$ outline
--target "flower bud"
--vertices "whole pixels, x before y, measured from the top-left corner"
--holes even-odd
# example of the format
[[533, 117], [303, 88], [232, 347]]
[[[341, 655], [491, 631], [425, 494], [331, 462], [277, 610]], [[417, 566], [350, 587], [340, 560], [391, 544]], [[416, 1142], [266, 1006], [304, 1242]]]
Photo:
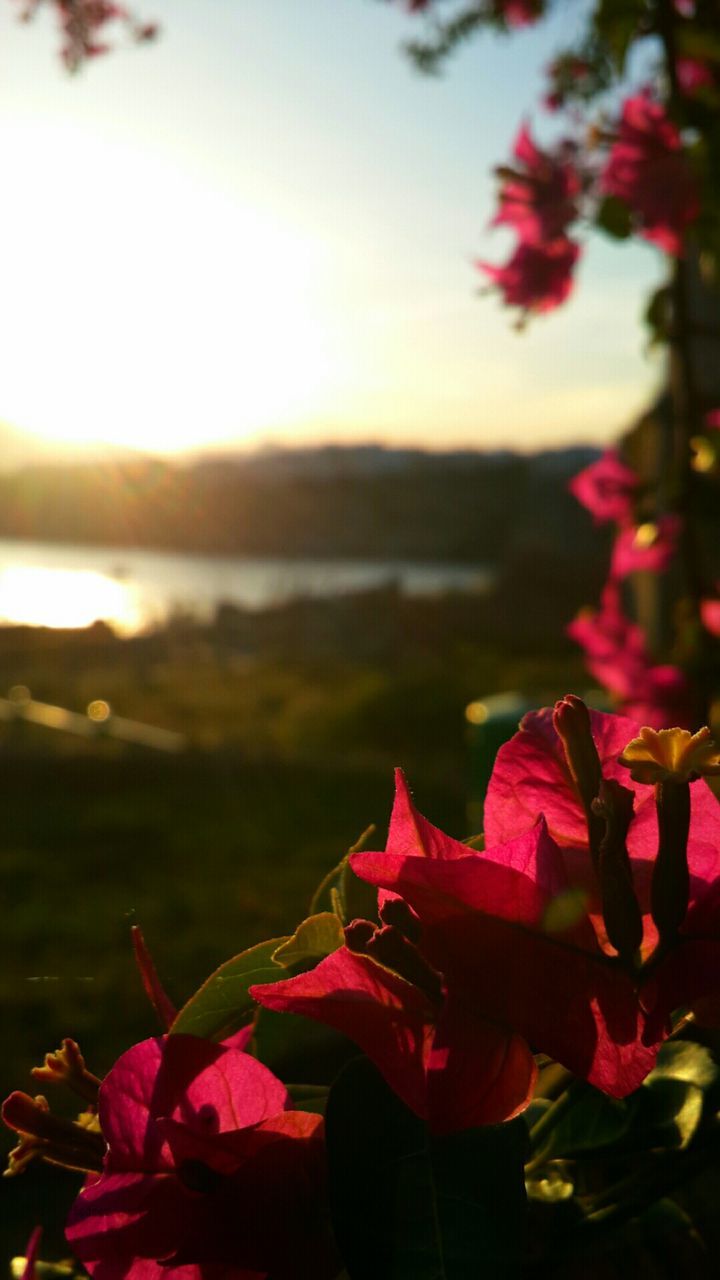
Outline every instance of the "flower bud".
[[64, 1038], [60, 1049], [45, 1055], [44, 1066], [31, 1069], [31, 1073], [34, 1079], [44, 1082], [65, 1084], [74, 1092], [93, 1105], [97, 1103], [100, 1079], [87, 1070], [84, 1058], [76, 1042], [70, 1038]]
[[442, 999], [442, 976], [430, 966], [416, 946], [394, 924], [385, 924], [377, 929], [367, 921], [356, 920], [344, 930], [347, 948], [357, 954], [363, 954], [423, 991], [434, 1004]]
[[588, 829], [589, 845], [594, 864], [598, 862], [600, 845], [604, 832], [604, 822], [593, 810], [593, 802], [599, 793], [602, 777], [600, 760], [592, 734], [590, 715], [586, 704], [575, 695], [569, 694], [555, 704], [553, 716], [553, 724], [562, 742], [565, 757], [571, 777], [585, 812]]
[[420, 921], [416, 913], [402, 897], [389, 897], [383, 903], [379, 911], [380, 917], [384, 925], [393, 925], [412, 943], [419, 943], [422, 931]]
[[55, 1116], [51, 1113], [45, 1098], [41, 1096], [34, 1098], [17, 1090], [7, 1098], [2, 1107], [2, 1117], [6, 1125], [20, 1135], [20, 1143], [10, 1154], [7, 1173], [11, 1175], [21, 1171], [31, 1159], [36, 1157], [64, 1167], [86, 1172], [98, 1172], [102, 1169], [105, 1143], [101, 1134], [96, 1128]]
[[615, 780], [602, 780], [598, 797], [593, 803], [593, 812], [606, 824], [599, 851], [598, 870], [603, 916], [608, 939], [623, 960], [632, 961], [641, 946], [643, 933], [642, 916], [635, 893], [630, 862], [626, 845], [627, 833], [633, 814], [633, 793]]
[[355, 919], [344, 930], [345, 944], [350, 951], [357, 954], [367, 954], [367, 945], [375, 931], [376, 927], [372, 922], [362, 919]]
[[687, 844], [690, 822], [690, 783], [681, 781], [657, 782], [655, 790], [659, 835], [658, 849], [651, 885], [651, 906], [652, 916], [659, 932], [661, 944], [674, 938], [687, 913], [690, 886], [687, 853]]

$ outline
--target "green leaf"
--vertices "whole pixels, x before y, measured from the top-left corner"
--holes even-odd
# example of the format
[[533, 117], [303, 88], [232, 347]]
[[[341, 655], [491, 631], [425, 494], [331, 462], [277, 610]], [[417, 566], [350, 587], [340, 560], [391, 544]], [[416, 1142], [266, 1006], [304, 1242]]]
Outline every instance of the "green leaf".
[[596, 224], [609, 235], [616, 239], [627, 239], [632, 233], [633, 227], [631, 210], [625, 202], [614, 196], [606, 196], [599, 205], [596, 216]]
[[343, 945], [344, 941], [343, 927], [335, 912], [321, 912], [306, 919], [299, 925], [294, 935], [280, 944], [272, 956], [272, 960], [286, 968], [291, 968], [296, 972], [311, 967], [320, 959], [330, 954]]
[[349, 863], [350, 854], [361, 851], [367, 841], [375, 833], [375, 827], [371, 824], [350, 848], [338, 864], [324, 878], [314, 894], [310, 904], [311, 915], [330, 910], [335, 913], [344, 925], [357, 918], [375, 919], [377, 915], [377, 889], [361, 880], [353, 873]]
[[685, 1148], [693, 1137], [702, 1118], [705, 1092], [716, 1084], [720, 1071], [710, 1051], [706, 1046], [690, 1041], [680, 1039], [665, 1042], [659, 1052], [656, 1066], [646, 1078], [636, 1096], [639, 1105], [634, 1129], [645, 1138], [646, 1145]]
[[651, 347], [659, 343], [668, 341], [671, 321], [671, 292], [668, 286], [662, 286], [652, 294], [645, 310], [644, 320], [650, 331], [649, 342]]
[[547, 1113], [552, 1105], [552, 1101], [547, 1098], [538, 1096], [533, 1098], [526, 1109], [521, 1115], [529, 1131], [532, 1130], [533, 1126]]
[[377, 920], [377, 887], [370, 884], [360, 879], [353, 871], [347, 859], [342, 870], [340, 891], [344, 905], [345, 923], [349, 923], [353, 920], [358, 919]]
[[667, 1077], [696, 1085], [704, 1091], [715, 1084], [720, 1074], [720, 1070], [710, 1050], [705, 1046], [692, 1041], [679, 1039], [667, 1041], [661, 1046], [655, 1067], [644, 1083], [649, 1086], [660, 1077]]
[[309, 1079], [315, 1084], [328, 1086], [347, 1062], [357, 1055], [357, 1046], [332, 1028], [299, 1015], [276, 1012], [260, 1007], [255, 1019], [251, 1051], [283, 1081]]
[[700, 27], [696, 24], [682, 24], [677, 27], [676, 36], [678, 48], [682, 54], [709, 62], [720, 62], [720, 36]]
[[255, 984], [274, 982], [284, 975], [281, 967], [274, 963], [272, 957], [279, 947], [290, 940], [286, 936], [260, 943], [232, 958], [215, 971], [181, 1009], [171, 1027], [169, 1034], [186, 1033], [217, 1041], [226, 1038], [247, 1023], [257, 1007], [248, 993], [249, 987]]
[[551, 1130], [542, 1144], [542, 1155], [545, 1160], [606, 1148], [619, 1142], [627, 1134], [633, 1119], [633, 1108], [626, 1102], [610, 1098], [588, 1084], [583, 1091], [578, 1101], [566, 1111]]
[[368, 1059], [359, 1058], [348, 1064], [331, 1089], [326, 1114], [331, 1210], [338, 1245], [351, 1280], [475, 1280], [481, 1274], [501, 1280], [517, 1274], [523, 1249], [526, 1206], [523, 1165], [528, 1133], [521, 1119], [440, 1137], [430, 1135], [425, 1124], [398, 1099]]
[[484, 852], [485, 848], [485, 840], [484, 833], [480, 833], [474, 836], [469, 837], [461, 842], [475, 851]]
[[292, 1109], [324, 1115], [329, 1091], [327, 1086], [304, 1084], [287, 1084], [287, 1089], [293, 1105]]
[[597, 32], [607, 44], [618, 72], [622, 73], [629, 48], [633, 40], [637, 36], [644, 14], [644, 0], [601, 0], [595, 12], [594, 21]]
[[644, 1137], [646, 1146], [684, 1149], [691, 1140], [701, 1120], [704, 1103], [703, 1090], [696, 1085], [661, 1075], [652, 1080], [648, 1077], [641, 1088], [636, 1128]]

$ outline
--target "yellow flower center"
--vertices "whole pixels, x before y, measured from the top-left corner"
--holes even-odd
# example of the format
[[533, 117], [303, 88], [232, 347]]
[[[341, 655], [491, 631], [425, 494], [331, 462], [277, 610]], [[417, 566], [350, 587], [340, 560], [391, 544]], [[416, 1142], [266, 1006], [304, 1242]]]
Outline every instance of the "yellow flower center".
[[634, 544], [637, 548], [646, 549], [654, 545], [658, 538], [659, 534], [658, 526], [653, 522], [648, 521], [641, 524], [636, 528], [634, 536]]
[[619, 758], [619, 762], [630, 769], [631, 777], [636, 781], [644, 783], [654, 783], [666, 781], [689, 782], [701, 776], [720, 775], [720, 751], [713, 740], [709, 727], [704, 727], [694, 734], [688, 730], [677, 727], [657, 731], [648, 727], [642, 727], [639, 736], [628, 744]]

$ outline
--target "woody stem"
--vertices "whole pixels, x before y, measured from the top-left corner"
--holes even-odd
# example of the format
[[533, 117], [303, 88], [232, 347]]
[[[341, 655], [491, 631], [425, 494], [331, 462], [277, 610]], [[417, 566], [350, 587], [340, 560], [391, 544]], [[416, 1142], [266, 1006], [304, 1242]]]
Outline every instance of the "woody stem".
[[[670, 504], [680, 519], [678, 554], [685, 605], [685, 623], [690, 641], [687, 655], [693, 674], [693, 720], [697, 725], [707, 723], [710, 692], [708, 685], [708, 637], [701, 621], [701, 601], [704, 594], [696, 522], [694, 517], [696, 478], [692, 465], [691, 437], [697, 432], [700, 419], [700, 406], [693, 365], [692, 327], [689, 303], [691, 284], [688, 260], [679, 255], [674, 261], [669, 289], [672, 311], [669, 342], [669, 387], [672, 410], [672, 437], [667, 464], [671, 469]], [[682, 100], [677, 77], [676, 17], [672, 0], [660, 0], [658, 8], [659, 26], [668, 85], [670, 114], [674, 115]]]

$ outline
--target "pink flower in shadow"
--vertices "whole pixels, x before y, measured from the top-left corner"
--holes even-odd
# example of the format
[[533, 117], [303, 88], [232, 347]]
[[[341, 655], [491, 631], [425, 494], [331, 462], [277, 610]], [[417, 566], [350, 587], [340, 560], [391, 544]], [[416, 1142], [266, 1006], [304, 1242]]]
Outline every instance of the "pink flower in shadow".
[[145, 1040], [122, 1055], [100, 1087], [99, 1118], [108, 1149], [103, 1174], [90, 1178], [75, 1202], [68, 1221], [67, 1238], [76, 1255], [96, 1280], [251, 1280], [332, 1277], [338, 1268], [325, 1240], [320, 1215], [324, 1155], [321, 1117], [290, 1110], [287, 1090], [268, 1069], [244, 1052], [187, 1035]]
[[622, 610], [618, 584], [611, 580], [603, 590], [600, 609], [583, 611], [567, 628], [567, 633], [584, 649], [587, 668], [595, 679], [613, 695], [622, 711], [634, 719], [655, 728], [661, 728], [670, 723], [687, 727], [692, 719], [689, 704], [689, 691], [686, 677], [680, 668], [667, 664], [654, 664], [648, 650], [642, 628], [626, 617]]
[[[377, 931], [368, 922], [356, 921], [345, 931], [349, 945], [339, 949], [307, 973], [277, 983], [251, 988], [251, 994], [267, 1009], [303, 1014], [334, 1027], [353, 1039], [374, 1061], [397, 1094], [439, 1134], [488, 1123], [497, 1123], [522, 1111], [530, 1100], [537, 1070], [524, 1036], [504, 1017], [498, 1019], [470, 1000], [428, 963], [423, 939], [416, 945], [417, 920], [404, 902], [398, 903], [394, 885], [387, 885], [378, 895], [381, 917], [385, 922]], [[442, 833], [414, 809], [403, 774], [397, 769], [395, 795], [386, 854], [363, 854], [362, 867], [371, 858], [387, 858], [395, 866], [410, 861], [444, 872], [473, 859], [468, 847]], [[515, 857], [525, 861], [545, 856], [546, 835], [542, 824], [516, 841]], [[358, 937], [365, 938], [364, 953], [357, 954]]]
[[578, 216], [577, 201], [581, 187], [580, 177], [569, 148], [563, 148], [555, 155], [542, 150], [534, 143], [527, 125], [522, 125], [515, 140], [513, 152], [513, 166], [498, 170], [502, 181], [499, 194], [499, 210], [490, 225], [509, 225], [516, 231], [520, 240], [527, 244], [543, 245], [563, 235], [568, 225]]
[[720, 638], [720, 597], [709, 597], [702, 600], [700, 604], [700, 614], [703, 625], [710, 634]]
[[[677, 945], [653, 956], [659, 938], [651, 913], [651, 884], [658, 848], [658, 825], [654, 786], [634, 781], [617, 759], [642, 726], [626, 717], [589, 711], [590, 723], [603, 777], [620, 783], [634, 793], [634, 811], [627, 835], [627, 850], [634, 892], [641, 910], [643, 929], [641, 956], [647, 963], [635, 976], [639, 1003], [648, 1019], [644, 1033], [645, 1044], [655, 1051], [667, 1032], [670, 1014], [682, 1005], [689, 1005], [715, 992], [720, 984], [720, 805], [703, 778], [692, 783], [687, 858], [690, 885], [688, 911], [680, 929]], [[561, 853], [570, 883], [586, 895], [589, 916], [600, 946], [606, 952], [612, 952], [606, 936], [598, 890], [591, 862], [586, 815], [566, 761], [563, 745], [554, 726], [552, 708], [527, 714], [514, 738], [499, 749], [485, 804], [485, 836], [490, 843], [511, 840], [538, 820], [541, 813]]]
[[601, 191], [624, 201], [637, 218], [640, 234], [667, 253], [677, 256], [681, 254], [686, 230], [699, 217], [700, 205], [696, 180], [683, 150], [681, 135], [660, 104], [647, 91], [627, 99], [624, 103], [617, 136], [600, 179]]
[[[396, 1092], [438, 1131], [503, 1118], [477, 1107], [477, 1102], [500, 1085], [508, 1116], [517, 1108], [517, 1098], [528, 1091], [530, 1049], [547, 1053], [616, 1097], [635, 1089], [653, 1065], [655, 1050], [643, 1042], [645, 1019], [636, 999], [633, 982], [604, 951], [583, 908], [559, 920], [556, 908], [574, 889], [563, 855], [540, 818], [503, 843], [491, 842], [485, 853], [477, 853], [433, 827], [414, 809], [402, 773], [397, 772], [395, 801], [386, 852], [366, 852], [352, 856], [353, 871], [388, 894], [400, 895], [418, 917], [420, 956], [442, 976], [443, 1003], [434, 1015], [416, 1007], [416, 997], [373, 972], [380, 989], [364, 1002], [357, 976], [347, 983], [347, 956], [339, 951], [308, 974], [252, 992], [267, 1007], [305, 1013], [343, 1029], [372, 1057]], [[408, 1050], [410, 1015], [418, 1016]]]
[[678, 515], [664, 515], [654, 522], [646, 522], [637, 526], [629, 525], [621, 529], [616, 539], [612, 555], [610, 572], [612, 577], [619, 579], [635, 572], [663, 573], [669, 566], [676, 553], [681, 524]]
[[519, 307], [525, 312], [547, 312], [561, 305], [570, 294], [573, 282], [573, 271], [580, 253], [579, 246], [567, 237], [561, 236], [542, 246], [520, 242], [504, 267], [479, 261], [478, 268], [486, 274], [501, 292], [506, 305]]
[[593, 516], [598, 523], [613, 520], [620, 524], [629, 523], [633, 518], [634, 500], [639, 484], [639, 479], [636, 473], [624, 463], [616, 450], [607, 450], [598, 460], [584, 469], [571, 480], [568, 487], [575, 497]]

